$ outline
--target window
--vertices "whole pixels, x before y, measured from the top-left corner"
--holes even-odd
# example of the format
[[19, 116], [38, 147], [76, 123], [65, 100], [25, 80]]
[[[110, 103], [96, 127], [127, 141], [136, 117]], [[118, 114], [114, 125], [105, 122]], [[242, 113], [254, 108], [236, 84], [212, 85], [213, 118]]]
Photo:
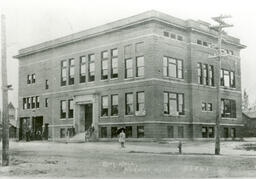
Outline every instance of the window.
[[177, 36], [177, 40], [182, 41], [183, 41], [183, 36], [179, 35]]
[[202, 102], [202, 111], [212, 111], [212, 103], [210, 103]]
[[29, 97], [25, 98], [28, 100], [26, 100], [27, 102], [27, 109], [30, 109], [31, 102]]
[[117, 127], [111, 127], [111, 138], [116, 138], [118, 135], [117, 131]]
[[80, 83], [82, 83], [86, 82], [86, 57], [85, 56], [81, 56], [80, 59], [80, 73], [79, 77], [80, 75], [79, 79]]
[[203, 138], [207, 138], [208, 137], [207, 134], [207, 127], [202, 127], [202, 136]]
[[144, 56], [140, 56], [142, 57], [137, 57], [136, 60], [136, 77], [143, 77], [144, 75]]
[[176, 39], [177, 38], [176, 35], [177, 34], [171, 33], [170, 37], [172, 38], [170, 39]]
[[47, 80], [45, 80], [45, 89], [49, 89], [49, 81]]
[[177, 115], [183, 115], [185, 114], [184, 109], [184, 94], [179, 93], [165, 92], [164, 93], [164, 114]]
[[208, 85], [210, 86], [214, 86], [214, 69], [213, 65], [203, 64], [202, 63], [198, 63], [197, 66], [198, 82], [198, 84]]
[[125, 114], [128, 115], [132, 115], [133, 113], [133, 93], [126, 93], [125, 96]]
[[100, 135], [101, 133], [100, 137], [103, 138], [107, 138], [107, 127], [101, 127], [100, 130]]
[[203, 84], [203, 79], [202, 68], [202, 64], [200, 63], [197, 64], [198, 76], [198, 84]]
[[108, 96], [102, 96], [101, 99], [101, 116], [108, 116]]
[[27, 84], [31, 84], [32, 81], [31, 76], [32, 75], [27, 75]]
[[60, 109], [61, 113], [60, 115], [61, 119], [67, 118], [66, 117], [66, 102], [67, 101], [63, 100], [61, 102], [61, 111]]
[[167, 126], [167, 137], [169, 138], [173, 138], [174, 136], [174, 131], [173, 126]]
[[202, 111], [207, 111], [207, 103], [203, 102], [202, 103]]
[[214, 127], [209, 127], [208, 130], [208, 134], [209, 138], [214, 138]]
[[40, 97], [38, 96], [34, 97], [36, 98], [36, 108], [39, 108], [40, 106]]
[[89, 66], [88, 67], [89, 79], [87, 80], [92, 81], [96, 80], [95, 79], [95, 56], [96, 55], [92, 54], [88, 56], [88, 64]]
[[116, 93], [115, 95], [111, 95], [111, 116], [117, 116], [118, 114], [118, 96]]
[[137, 92], [136, 95], [136, 103], [137, 101], [136, 106], [136, 110], [137, 114], [142, 114], [140, 115], [145, 114], [145, 101], [144, 92]]
[[136, 54], [140, 54], [144, 52], [144, 43], [142, 42], [138, 42], [140, 43], [136, 43], [135, 46], [135, 50]]
[[125, 62], [125, 78], [132, 78], [133, 76], [133, 62], [131, 58], [130, 59], [126, 59]]
[[118, 78], [118, 49], [112, 49], [111, 52], [111, 78]]
[[132, 54], [132, 45], [128, 45], [124, 47], [124, 57], [127, 58], [131, 58]]
[[49, 101], [49, 99], [47, 98], [45, 98], [45, 107], [48, 107]]
[[235, 138], [236, 136], [236, 129], [235, 128], [231, 128], [231, 138]]
[[178, 126], [178, 138], [184, 138], [184, 127], [182, 126]]
[[74, 83], [74, 76], [75, 64], [75, 60], [73, 59], [69, 59], [69, 85], [73, 85]]
[[197, 44], [202, 45], [202, 41], [201, 40], [197, 40]]
[[214, 127], [202, 127], [202, 137], [205, 138], [214, 138]]
[[177, 78], [181, 78], [182, 80], [183, 76], [183, 61], [181, 60], [176, 59], [167, 57], [163, 57], [163, 76], [168, 77], [166, 76]]
[[127, 139], [128, 138], [132, 137], [132, 126], [126, 126], [125, 131]]
[[235, 100], [225, 99], [221, 99], [221, 109], [222, 107], [221, 113], [222, 117], [231, 118], [236, 118], [236, 104]]
[[36, 97], [31, 97], [32, 103], [31, 102], [31, 107], [33, 110], [36, 106]]
[[62, 61], [61, 62], [61, 86], [65, 86], [67, 83], [67, 62], [68, 61], [64, 60]]
[[68, 118], [73, 118], [74, 104], [73, 99], [69, 99], [71, 100], [68, 100]]
[[169, 32], [165, 31], [164, 30], [164, 35], [165, 37], [169, 37]]
[[230, 87], [235, 88], [235, 74], [234, 72], [222, 69], [221, 70], [221, 75], [220, 73], [221, 77], [221, 86]]
[[137, 138], [143, 138], [144, 136], [144, 126], [137, 126]]
[[32, 83], [35, 83], [36, 80], [35, 77], [36, 79], [35, 75], [35, 74], [30, 75], [32, 76]]
[[23, 109], [27, 109], [27, 102], [26, 98], [23, 98]]
[[101, 63], [101, 78], [102, 80], [107, 79], [108, 79], [108, 51], [104, 51], [103, 53], [102, 51], [101, 58], [102, 58]]
[[212, 103], [208, 103], [207, 106], [207, 110], [209, 111], [213, 111]]
[[60, 138], [64, 138], [65, 136], [65, 130], [66, 132], [65, 128], [61, 128], [60, 131]]
[[204, 46], [208, 47], [208, 42], [205, 42], [204, 40], [203, 45]]

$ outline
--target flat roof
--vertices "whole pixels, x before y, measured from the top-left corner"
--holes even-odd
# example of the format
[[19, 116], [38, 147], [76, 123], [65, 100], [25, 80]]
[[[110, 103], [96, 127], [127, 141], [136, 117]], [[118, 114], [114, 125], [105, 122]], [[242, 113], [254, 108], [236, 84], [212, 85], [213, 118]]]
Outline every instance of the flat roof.
[[[190, 29], [201, 33], [217, 38], [217, 32], [209, 28], [209, 23], [199, 20], [200, 21], [190, 20], [183, 20], [166, 14], [155, 10], [151, 10], [143, 13], [126, 18], [109, 23], [82, 31], [58, 38], [25, 48], [19, 50], [19, 54], [13, 57], [18, 59], [25, 56], [43, 51], [61, 46], [94, 37], [125, 28], [145, 22], [154, 20], [161, 22], [186, 30]], [[226, 42], [236, 46], [240, 48], [245, 48], [245, 45], [240, 44], [240, 40], [228, 35], [224, 35]]]

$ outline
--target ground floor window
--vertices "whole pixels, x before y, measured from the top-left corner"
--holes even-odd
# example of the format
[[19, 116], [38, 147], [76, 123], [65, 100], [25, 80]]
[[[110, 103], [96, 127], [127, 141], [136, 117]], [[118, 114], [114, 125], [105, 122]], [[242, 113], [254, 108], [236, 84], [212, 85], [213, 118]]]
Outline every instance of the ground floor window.
[[106, 138], [107, 136], [107, 127], [101, 127], [100, 132], [101, 130], [100, 137], [102, 138]]
[[173, 138], [174, 136], [174, 131], [173, 126], [167, 126], [167, 134], [168, 138]]
[[182, 126], [178, 126], [178, 138], [184, 138], [184, 127]]
[[116, 138], [118, 136], [117, 131], [117, 127], [111, 127], [111, 138]]
[[61, 128], [60, 131], [60, 138], [64, 138], [65, 136], [65, 128]]
[[144, 126], [137, 126], [137, 138], [143, 138], [144, 136]]
[[236, 137], [236, 129], [235, 128], [231, 128], [231, 137], [234, 138]]
[[214, 138], [214, 127], [202, 127], [202, 137], [205, 138]]
[[132, 137], [132, 126], [126, 126], [125, 133], [127, 138]]
[[229, 132], [228, 128], [224, 128], [223, 134], [224, 138], [228, 138], [229, 136]]

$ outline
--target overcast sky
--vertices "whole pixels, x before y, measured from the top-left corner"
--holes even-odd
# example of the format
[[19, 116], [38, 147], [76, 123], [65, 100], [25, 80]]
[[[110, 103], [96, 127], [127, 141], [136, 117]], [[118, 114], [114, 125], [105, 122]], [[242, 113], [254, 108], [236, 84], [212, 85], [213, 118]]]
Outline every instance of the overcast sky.
[[19, 49], [42, 42], [80, 31], [127, 17], [146, 11], [154, 9], [185, 20], [190, 19], [198, 20], [199, 19], [212, 23], [211, 17], [217, 16], [221, 14], [233, 15], [228, 21], [235, 26], [226, 30], [229, 34], [241, 39], [241, 43], [248, 47], [241, 52], [242, 82], [242, 88], [247, 90], [249, 94], [250, 103], [256, 102], [256, 81], [254, 73], [256, 69], [256, 56], [255, 52], [256, 48], [256, 7], [252, 0], [215, 0], [213, 1], [207, 0], [141, 0], [52, 0], [0, 0], [1, 13], [6, 14], [7, 24], [8, 72], [8, 83], [13, 85], [14, 90], [9, 93], [9, 100], [13, 102], [17, 107], [18, 71], [18, 65], [17, 61], [11, 57], [16, 55]]

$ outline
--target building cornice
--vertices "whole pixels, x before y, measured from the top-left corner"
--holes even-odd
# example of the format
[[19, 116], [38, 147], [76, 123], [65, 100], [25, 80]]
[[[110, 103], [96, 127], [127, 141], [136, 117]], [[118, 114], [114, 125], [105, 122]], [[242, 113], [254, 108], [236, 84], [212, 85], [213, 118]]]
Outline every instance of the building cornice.
[[[103, 25], [83, 31], [62, 37], [35, 45], [19, 50], [19, 54], [13, 57], [19, 59], [26, 56], [37, 53], [55, 48], [73, 43], [84, 40], [92, 38], [109, 33], [116, 31], [134, 26], [152, 21], [159, 22], [173, 26], [180, 29], [187, 30], [197, 31], [199, 33], [213, 37], [217, 38], [216, 34], [208, 32], [191, 27], [188, 26], [187, 21], [182, 20], [160, 12], [154, 11], [148, 11], [141, 14], [130, 17], [116, 21]], [[245, 48], [245, 46], [239, 43], [235, 43], [230, 41], [225, 42], [236, 46], [239, 48]], [[199, 25], [199, 23], [195, 25]]]

